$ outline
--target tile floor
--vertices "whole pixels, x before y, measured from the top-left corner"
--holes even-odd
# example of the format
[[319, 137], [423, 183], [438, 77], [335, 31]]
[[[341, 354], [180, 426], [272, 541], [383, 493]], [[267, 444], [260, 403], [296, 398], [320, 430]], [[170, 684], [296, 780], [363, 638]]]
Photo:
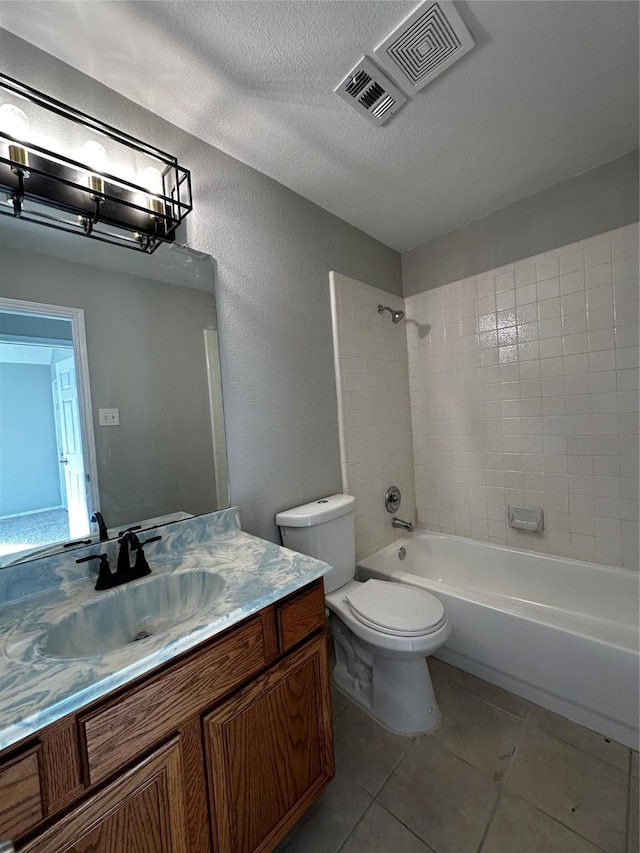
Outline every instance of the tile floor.
[[431, 658], [430, 668], [442, 714], [441, 726], [432, 734], [410, 739], [387, 732], [334, 688], [333, 699], [336, 776], [323, 795], [278, 847], [278, 853], [523, 853], [639, 853], [638, 826], [638, 754], [458, 669]]

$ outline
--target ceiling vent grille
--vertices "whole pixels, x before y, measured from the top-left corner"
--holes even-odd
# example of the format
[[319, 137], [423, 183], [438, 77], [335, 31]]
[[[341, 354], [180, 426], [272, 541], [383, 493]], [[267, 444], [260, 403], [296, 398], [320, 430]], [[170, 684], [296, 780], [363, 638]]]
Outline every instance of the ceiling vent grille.
[[353, 107], [375, 125], [380, 126], [385, 122], [407, 101], [407, 97], [388, 79], [372, 61], [364, 56], [358, 63], [334, 90], [336, 94]]
[[408, 93], [415, 94], [474, 47], [474, 40], [452, 3], [447, 0], [426, 0], [385, 39], [375, 48], [375, 57]]

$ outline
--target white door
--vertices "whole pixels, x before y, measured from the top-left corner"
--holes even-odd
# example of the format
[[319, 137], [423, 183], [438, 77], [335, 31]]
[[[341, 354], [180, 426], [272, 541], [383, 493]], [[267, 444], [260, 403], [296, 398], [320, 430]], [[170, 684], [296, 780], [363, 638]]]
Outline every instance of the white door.
[[85, 536], [90, 530], [87, 506], [86, 474], [84, 468], [80, 414], [74, 357], [58, 361], [55, 366], [58, 401], [58, 411], [61, 449], [60, 464], [63, 468], [70, 537], [75, 538]]

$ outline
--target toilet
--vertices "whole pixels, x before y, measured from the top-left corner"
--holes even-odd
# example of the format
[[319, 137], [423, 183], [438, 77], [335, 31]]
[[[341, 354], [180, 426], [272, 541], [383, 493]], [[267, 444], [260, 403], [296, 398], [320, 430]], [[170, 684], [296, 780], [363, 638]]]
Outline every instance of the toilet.
[[442, 603], [428, 592], [404, 585], [371, 579], [361, 583], [355, 580], [355, 535], [354, 514], [355, 500], [352, 496], [337, 494], [276, 514], [276, 522], [280, 529], [284, 546], [328, 563], [333, 568], [324, 576], [325, 602], [328, 609], [336, 656], [333, 678], [335, 685], [383, 725], [395, 732], [412, 735], [431, 731], [441, 719], [425, 658], [448, 640], [451, 629]]

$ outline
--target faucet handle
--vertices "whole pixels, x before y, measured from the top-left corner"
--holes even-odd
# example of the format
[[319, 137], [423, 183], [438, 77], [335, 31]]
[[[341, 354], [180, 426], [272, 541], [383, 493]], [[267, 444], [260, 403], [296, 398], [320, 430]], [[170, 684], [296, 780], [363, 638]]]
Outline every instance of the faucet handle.
[[132, 526], [118, 532], [118, 537], [122, 537], [125, 533], [132, 532], [142, 529], [142, 525], [138, 525]]
[[97, 581], [95, 587], [97, 591], [108, 589], [113, 585], [113, 576], [110, 570], [108, 558], [107, 554], [100, 554], [96, 555], [90, 555], [77, 559], [76, 558], [76, 563], [82, 563], [100, 559], [100, 563]]
[[77, 540], [68, 542], [63, 544], [62, 548], [68, 548], [80, 545], [91, 544], [92, 540], [90, 539], [83, 540]]
[[138, 544], [135, 548], [136, 554], [134, 565], [131, 570], [131, 578], [136, 579], [147, 575], [151, 573], [151, 570], [149, 566], [144, 553], [143, 546], [153, 542], [158, 541], [162, 538], [159, 534], [142, 542], [138, 540]]

